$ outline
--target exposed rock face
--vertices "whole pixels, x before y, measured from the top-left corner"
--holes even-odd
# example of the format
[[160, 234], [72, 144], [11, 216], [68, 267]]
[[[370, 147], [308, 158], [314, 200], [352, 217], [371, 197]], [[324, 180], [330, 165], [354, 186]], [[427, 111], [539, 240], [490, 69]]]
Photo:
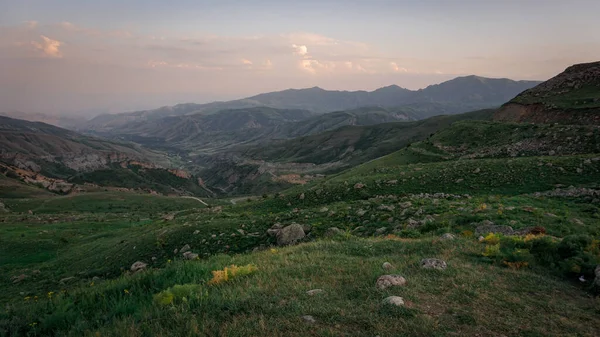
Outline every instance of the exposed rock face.
[[523, 92], [499, 109], [494, 115], [494, 119], [500, 121], [546, 123], [558, 123], [574, 125], [600, 125], [600, 103], [598, 95], [593, 92], [600, 92], [600, 62], [573, 65], [560, 74], [551, 79]]
[[376, 287], [381, 290], [394, 286], [404, 286], [406, 283], [406, 279], [403, 277], [399, 275], [384, 275], [380, 277], [379, 277], [376, 283]]
[[303, 227], [299, 224], [295, 223], [283, 228], [277, 232], [276, 236], [278, 246], [282, 246], [294, 244], [301, 240], [305, 237], [305, 233]]
[[133, 273], [141, 271], [145, 269], [146, 269], [147, 265], [146, 263], [140, 261], [136, 261], [138, 262], [133, 263], [130, 269]]
[[443, 270], [447, 268], [447, 264], [445, 261], [438, 259], [432, 258], [429, 258], [421, 260], [421, 267], [425, 269], [432, 269]]

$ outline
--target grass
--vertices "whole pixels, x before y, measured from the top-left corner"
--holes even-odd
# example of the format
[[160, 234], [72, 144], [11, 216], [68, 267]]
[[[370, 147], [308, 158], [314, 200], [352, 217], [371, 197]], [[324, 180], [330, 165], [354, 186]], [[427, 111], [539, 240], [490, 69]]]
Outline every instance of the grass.
[[[243, 336], [252, 335], [286, 336], [378, 335], [444, 336], [452, 333], [461, 335], [492, 334], [517, 335], [525, 331], [531, 335], [570, 335], [593, 336], [600, 321], [597, 314], [600, 309], [598, 301], [580, 294], [580, 290], [550, 276], [527, 271], [515, 271], [479, 261], [480, 245], [467, 239], [444, 243], [427, 238], [415, 240], [377, 239], [349, 239], [342, 241], [322, 241], [300, 246], [247, 255], [219, 255], [204, 261], [175, 262], [162, 269], [155, 269], [135, 275], [125, 275], [115, 280], [97, 282], [72, 291], [44, 294], [14, 303], [0, 315], [0, 331], [8, 335], [138, 336], [159, 335], [176, 335], [180, 336], [211, 335]], [[205, 293], [180, 304], [165, 307], [154, 305], [153, 295], [178, 284], [197, 284], [204, 287]], [[258, 270], [249, 276], [216, 286], [207, 285], [212, 272], [232, 264], [242, 265], [254, 263]], [[396, 266], [392, 272], [404, 275], [409, 283], [406, 287], [377, 290], [374, 285], [377, 277], [385, 273], [380, 266], [386, 260]], [[431, 256], [445, 259], [450, 266], [444, 272], [419, 269], [420, 258]], [[382, 306], [382, 300], [389, 295], [402, 296], [407, 304], [404, 308]], [[326, 293], [311, 297], [305, 291], [321, 287]], [[300, 318], [304, 315], [313, 315], [317, 324], [307, 324]]]

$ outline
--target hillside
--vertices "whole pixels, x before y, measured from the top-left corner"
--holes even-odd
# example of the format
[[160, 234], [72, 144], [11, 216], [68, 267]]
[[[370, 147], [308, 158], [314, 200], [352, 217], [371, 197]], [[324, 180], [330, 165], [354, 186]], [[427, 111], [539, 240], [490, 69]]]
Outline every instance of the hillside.
[[499, 121], [533, 122], [538, 123], [587, 124], [600, 124], [600, 62], [573, 65], [560, 74], [545, 82], [525, 91], [503, 106], [496, 114], [494, 118]]
[[[111, 141], [83, 135], [40, 122], [31, 122], [0, 116], [0, 173], [12, 179], [16, 179], [35, 186], [39, 186], [60, 193], [68, 193], [83, 189], [82, 185], [87, 183], [92, 184], [84, 188], [95, 188], [99, 186], [121, 187], [154, 191], [158, 190], [162, 193], [179, 192], [191, 189], [198, 192], [207, 193], [189, 173], [171, 169], [171, 160], [164, 154], [146, 149], [137, 144]], [[19, 186], [11, 183], [10, 186]]]
[[172, 116], [176, 116], [214, 113], [222, 110], [243, 109], [264, 106], [280, 109], [299, 109], [308, 110], [318, 113], [355, 109], [368, 106], [395, 107], [406, 106], [424, 113], [415, 117], [419, 119], [441, 114], [456, 113], [499, 106], [521, 92], [534, 86], [540, 82], [532, 81], [516, 81], [505, 79], [493, 79], [474, 76], [461, 77], [416, 91], [409, 90], [394, 85], [377, 89], [371, 92], [363, 91], [331, 91], [316, 87], [304, 89], [292, 89], [276, 92], [266, 93], [239, 100], [201, 104], [184, 104], [156, 109], [118, 114], [98, 116], [87, 123], [87, 130], [98, 132], [111, 132], [116, 129], [127, 128], [133, 124], [146, 122]]

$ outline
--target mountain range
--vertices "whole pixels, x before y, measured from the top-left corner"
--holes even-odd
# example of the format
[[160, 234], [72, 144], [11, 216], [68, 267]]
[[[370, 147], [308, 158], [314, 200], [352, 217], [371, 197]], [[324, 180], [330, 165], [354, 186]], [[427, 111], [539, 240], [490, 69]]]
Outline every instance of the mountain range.
[[465, 76], [414, 91], [394, 85], [371, 91], [331, 91], [316, 87], [305, 89], [292, 89], [262, 94], [238, 100], [203, 104], [181, 104], [169, 107], [111, 115], [99, 115], [81, 126], [83, 130], [99, 132], [128, 129], [133, 125], [167, 117], [200, 114], [210, 114], [225, 110], [259, 107], [270, 107], [280, 109], [298, 109], [321, 113], [353, 109], [369, 106], [392, 107], [408, 106], [415, 110], [424, 112], [417, 118], [422, 119], [433, 115], [459, 113], [479, 109], [497, 107], [511, 99], [519, 93], [540, 83], [536, 81], [515, 81], [508, 79], [494, 79], [475, 76]]

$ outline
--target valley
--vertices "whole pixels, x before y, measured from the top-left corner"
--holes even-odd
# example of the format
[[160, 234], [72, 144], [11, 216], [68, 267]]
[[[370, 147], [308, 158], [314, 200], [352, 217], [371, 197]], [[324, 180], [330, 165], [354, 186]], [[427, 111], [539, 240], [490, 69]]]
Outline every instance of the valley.
[[281, 91], [228, 102], [179, 105], [152, 110], [96, 117], [77, 131], [5, 117], [0, 117], [0, 283], [0, 336], [368, 336], [596, 336], [600, 320], [600, 126], [595, 122], [600, 111], [594, 100], [600, 94], [598, 63], [578, 64], [544, 83], [465, 76], [413, 92], [393, 85], [370, 92], [327, 91], [319, 88]]

